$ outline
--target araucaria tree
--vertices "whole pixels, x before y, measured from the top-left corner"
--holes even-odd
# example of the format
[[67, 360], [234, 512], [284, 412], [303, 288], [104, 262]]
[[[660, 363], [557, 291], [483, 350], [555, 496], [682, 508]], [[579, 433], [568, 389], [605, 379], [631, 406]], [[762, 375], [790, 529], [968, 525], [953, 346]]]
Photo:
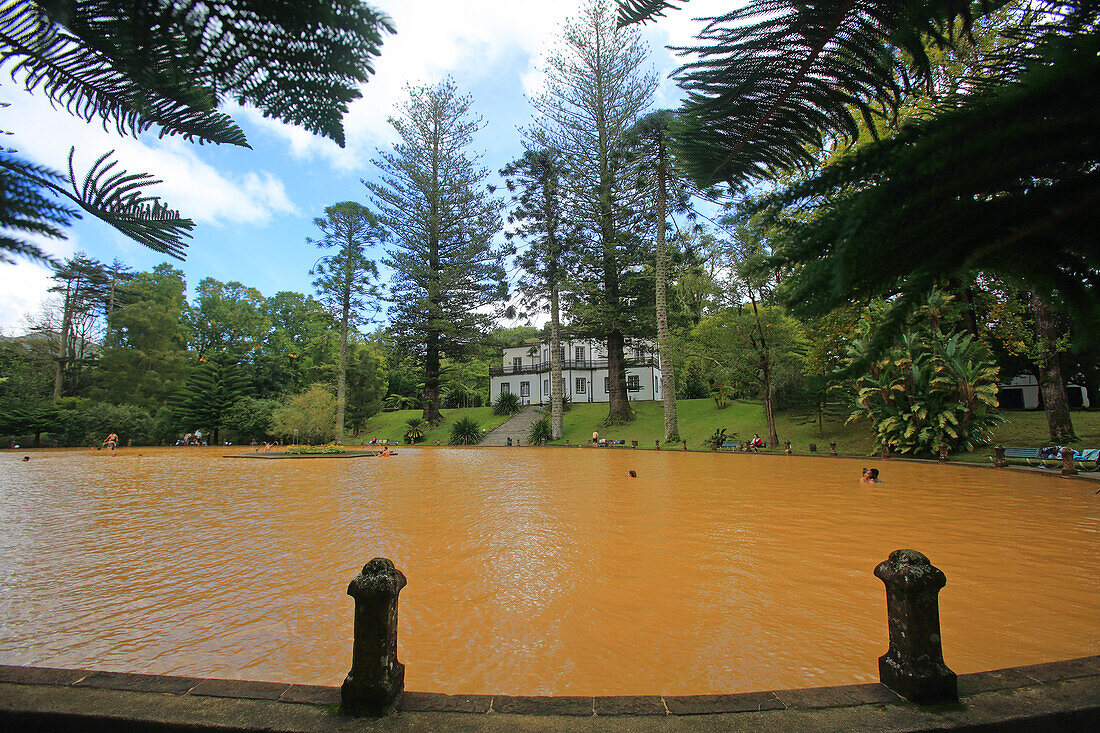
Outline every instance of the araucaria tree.
[[574, 330], [604, 337], [607, 342], [609, 386], [609, 424], [628, 422], [633, 416], [628, 402], [624, 358], [624, 337], [638, 330], [634, 321], [637, 317], [643, 219], [635, 181], [637, 162], [625, 152], [628, 132], [652, 100], [656, 85], [655, 76], [643, 70], [647, 50], [634, 29], [618, 29], [613, 9], [608, 0], [591, 0], [576, 17], [566, 22], [558, 50], [547, 58], [545, 91], [532, 100], [538, 116], [529, 134], [538, 147], [557, 150], [570, 174], [566, 190], [569, 217], [585, 230], [578, 274], [577, 307], [571, 309]]
[[389, 120], [400, 138], [391, 151], [380, 152], [375, 164], [381, 171], [377, 180], [363, 182], [394, 247], [383, 263], [394, 270], [389, 294], [391, 329], [396, 340], [424, 357], [425, 371], [423, 418], [433, 424], [440, 422], [440, 356], [460, 358], [469, 344], [492, 327], [486, 307], [505, 296], [504, 271], [492, 239], [501, 228], [501, 205], [484, 184], [488, 172], [468, 150], [481, 121], [470, 116], [471, 97], [459, 94], [450, 78], [433, 86], [410, 86], [400, 116]]
[[552, 150], [527, 150], [524, 155], [502, 170], [508, 190], [512, 193], [514, 207], [509, 216], [509, 223], [515, 227], [507, 236], [517, 236], [526, 242], [516, 260], [523, 272], [517, 286], [527, 302], [548, 307], [550, 316], [551, 409], [552, 440], [563, 438], [563, 391], [560, 335], [561, 319], [560, 294], [566, 278], [565, 257], [578, 236], [578, 228], [565, 215], [562, 185], [565, 177], [559, 156]]
[[310, 272], [317, 278], [314, 282], [323, 302], [339, 314], [340, 340], [337, 370], [336, 420], [335, 443], [342, 444], [346, 398], [347, 353], [349, 328], [359, 322], [368, 306], [379, 298], [376, 286], [378, 274], [376, 263], [366, 257], [366, 249], [385, 240], [385, 233], [370, 210], [355, 202], [342, 202], [325, 208], [325, 218], [315, 218], [314, 223], [324, 235], [319, 239], [306, 239], [320, 248], [338, 248], [336, 252], [318, 262]]

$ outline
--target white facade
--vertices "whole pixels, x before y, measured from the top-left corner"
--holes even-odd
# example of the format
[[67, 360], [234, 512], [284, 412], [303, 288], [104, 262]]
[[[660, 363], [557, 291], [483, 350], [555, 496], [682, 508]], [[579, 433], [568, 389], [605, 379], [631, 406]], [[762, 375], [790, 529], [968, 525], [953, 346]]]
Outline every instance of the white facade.
[[[1037, 409], [1039, 405], [1039, 388], [1037, 378], [1032, 375], [1018, 375], [1009, 382], [998, 384], [998, 400], [1002, 409]], [[1070, 408], [1090, 407], [1087, 389], [1067, 382], [1066, 387], [1067, 402]]]
[[[532, 341], [524, 345], [504, 348], [501, 367], [490, 368], [490, 397], [494, 402], [503, 391], [518, 394], [522, 404], [549, 404], [551, 400], [549, 341]], [[565, 397], [574, 403], [587, 402], [609, 402], [609, 389], [606, 344], [590, 339], [562, 340], [562, 373]], [[645, 340], [633, 340], [624, 347], [625, 369], [628, 387], [628, 399], [635, 401], [661, 400], [662, 379], [655, 344]]]

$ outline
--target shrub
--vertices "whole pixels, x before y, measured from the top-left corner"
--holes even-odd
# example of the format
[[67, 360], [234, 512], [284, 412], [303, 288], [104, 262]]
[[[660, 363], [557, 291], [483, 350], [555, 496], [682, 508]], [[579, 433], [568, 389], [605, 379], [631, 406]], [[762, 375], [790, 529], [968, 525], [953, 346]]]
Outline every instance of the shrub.
[[407, 427], [405, 435], [405, 443], [411, 445], [424, 441], [424, 432], [423, 428], [424, 422], [421, 418], [411, 418], [405, 422]]
[[349, 451], [339, 446], [329, 445], [323, 446], [295, 446], [285, 449], [284, 453], [290, 455], [330, 455], [345, 454]]
[[464, 417], [451, 425], [449, 445], [474, 445], [480, 442], [482, 435], [480, 426], [478, 422], [472, 418], [468, 417]]
[[283, 404], [271, 413], [271, 431], [277, 435], [299, 442], [311, 444], [327, 443], [335, 438], [336, 430], [336, 399], [324, 384], [315, 384], [301, 393], [287, 398]]
[[722, 428], [720, 429], [716, 429], [714, 433], [704, 441], [704, 446], [708, 447], [712, 449], [717, 449], [721, 447], [722, 443], [735, 436], [726, 436], [727, 429]]
[[551, 423], [549, 418], [545, 416], [531, 425], [527, 438], [529, 445], [544, 445], [548, 442], [553, 439]]
[[514, 393], [501, 393], [492, 408], [495, 415], [512, 415], [519, 412], [521, 408], [518, 395]]

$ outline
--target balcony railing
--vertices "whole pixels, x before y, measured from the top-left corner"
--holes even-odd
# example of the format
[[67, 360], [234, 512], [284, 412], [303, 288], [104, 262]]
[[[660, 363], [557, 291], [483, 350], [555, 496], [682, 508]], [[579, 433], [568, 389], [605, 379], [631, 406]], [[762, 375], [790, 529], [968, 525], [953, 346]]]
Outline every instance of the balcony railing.
[[[523, 364], [519, 366], [512, 365], [496, 367], [490, 367], [490, 376], [501, 376], [517, 374], [533, 374], [549, 372], [551, 367], [549, 360], [532, 364]], [[607, 369], [609, 360], [603, 359], [597, 360], [562, 360], [562, 370], [586, 370]], [[659, 367], [659, 361], [657, 357], [647, 357], [642, 359], [626, 358], [624, 362], [626, 367]]]

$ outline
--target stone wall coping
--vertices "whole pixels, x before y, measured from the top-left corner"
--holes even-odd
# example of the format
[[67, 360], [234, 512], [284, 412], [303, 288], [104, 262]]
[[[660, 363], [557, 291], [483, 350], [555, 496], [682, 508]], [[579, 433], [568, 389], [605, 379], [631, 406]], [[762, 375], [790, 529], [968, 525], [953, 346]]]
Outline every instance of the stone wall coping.
[[[461, 695], [405, 691], [398, 700], [398, 711], [482, 714], [499, 713], [541, 716], [659, 716], [727, 714], [773, 710], [808, 710], [906, 702], [881, 683], [706, 695], [545, 696]], [[142, 674], [26, 666], [0, 665], [0, 683], [100, 689], [186, 696], [272, 701], [286, 704], [335, 705], [340, 703], [340, 687], [254, 681]], [[1087, 677], [1100, 677], [1100, 655], [959, 675], [958, 684], [960, 698]]]

